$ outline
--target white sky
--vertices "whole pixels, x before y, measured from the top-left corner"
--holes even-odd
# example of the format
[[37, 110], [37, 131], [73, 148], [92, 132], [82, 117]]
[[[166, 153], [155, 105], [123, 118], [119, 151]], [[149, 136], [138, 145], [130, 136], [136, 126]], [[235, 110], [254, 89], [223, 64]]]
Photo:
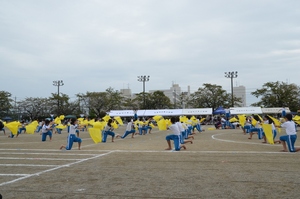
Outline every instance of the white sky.
[[137, 76], [144, 75], [150, 75], [150, 81], [146, 83], [146, 91], [150, 90], [169, 89], [174, 82], [180, 85], [182, 91], [186, 91], [189, 84], [193, 93], [205, 83], [220, 85], [230, 93], [230, 79], [224, 77], [224, 71], [238, 71], [238, 78], [234, 79], [234, 85], [244, 85], [247, 90], [247, 105], [257, 101], [254, 97], [250, 97], [250, 93], [261, 87], [266, 82], [284, 81], [290, 83], [300, 84], [299, 72], [300, 60], [300, 0], [212, 0], [208, 1], [194, 0], [43, 0], [0, 0], [0, 63], [1, 69], [0, 90], [8, 91], [19, 100], [29, 97], [48, 97], [57, 92], [57, 87], [53, 86], [53, 80], [64, 80], [64, 86], [60, 87], [60, 92], [69, 95], [73, 100], [76, 93], [85, 93], [89, 91], [103, 91], [110, 87], [119, 90], [123, 88], [131, 88], [133, 93], [142, 92], [143, 87], [142, 83], [137, 81]]

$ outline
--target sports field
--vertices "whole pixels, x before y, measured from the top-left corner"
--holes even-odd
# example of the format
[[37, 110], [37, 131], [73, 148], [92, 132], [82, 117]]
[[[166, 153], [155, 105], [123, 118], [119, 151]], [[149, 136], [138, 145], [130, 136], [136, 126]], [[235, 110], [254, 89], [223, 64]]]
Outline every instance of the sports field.
[[[117, 139], [112, 143], [109, 136], [107, 143], [94, 144], [87, 132], [80, 132], [80, 136], [83, 140], [81, 150], [77, 150], [77, 142], [71, 151], [59, 150], [60, 144], [66, 144], [67, 133], [54, 134], [52, 141], [41, 142], [41, 134], [22, 134], [17, 138], [8, 138], [0, 131], [0, 192], [5, 199], [12, 198], [109, 198], [113, 199], [120, 198], [153, 198], [157, 199], [166, 198], [178, 199], [191, 198], [300, 198], [300, 153], [289, 153], [279, 152], [283, 147], [279, 144], [274, 145], [264, 144], [254, 135], [252, 140], [248, 140], [248, 135], [244, 135], [241, 129], [217, 130], [209, 130], [195, 134], [194, 144], [186, 144], [187, 150], [177, 151], [166, 151], [167, 145], [164, 137], [170, 132], [153, 129], [151, 134], [136, 136], [133, 140], [130, 135], [124, 139]], [[120, 127], [115, 133], [123, 134], [125, 127]], [[300, 146], [299, 138], [295, 146]], [[211, 126], [201, 126], [206, 129]]]

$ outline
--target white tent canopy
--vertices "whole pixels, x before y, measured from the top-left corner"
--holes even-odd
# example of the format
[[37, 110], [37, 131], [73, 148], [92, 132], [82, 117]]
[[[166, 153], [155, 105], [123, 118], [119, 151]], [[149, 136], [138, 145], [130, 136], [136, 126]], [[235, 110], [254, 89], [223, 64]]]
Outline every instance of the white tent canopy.
[[[159, 115], [164, 116], [172, 116], [191, 115], [212, 115], [212, 108], [203, 108], [201, 109], [167, 109], [147, 110], [138, 110], [137, 113], [138, 117], [151, 116]], [[111, 116], [129, 117], [133, 117], [134, 113], [134, 111], [132, 110], [111, 110], [108, 114]]]
[[[271, 108], [262, 108], [262, 112], [265, 114], [272, 114], [270, 113], [276, 114], [280, 113], [280, 114], [282, 113], [282, 109], [284, 108], [280, 107], [273, 107]], [[290, 109], [287, 107], [285, 107], [286, 113], [290, 113]]]
[[230, 109], [230, 113], [234, 115], [243, 114], [262, 114], [262, 111], [261, 107], [231, 107]]
[[182, 109], [182, 115], [212, 115], [212, 108], [201, 108], [199, 109]]

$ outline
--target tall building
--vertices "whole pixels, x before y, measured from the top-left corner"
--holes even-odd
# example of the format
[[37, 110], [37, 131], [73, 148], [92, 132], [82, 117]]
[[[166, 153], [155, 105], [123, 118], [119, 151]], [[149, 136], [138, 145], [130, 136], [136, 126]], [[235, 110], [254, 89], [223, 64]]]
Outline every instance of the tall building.
[[[172, 87], [170, 87], [170, 89], [159, 90], [159, 91], [162, 91], [170, 100], [173, 105], [174, 103], [174, 108], [186, 108], [186, 104], [180, 104], [183, 103], [181, 99], [180, 100], [180, 95], [182, 95], [186, 96], [186, 97], [190, 95], [190, 86], [188, 86], [188, 91], [186, 92], [182, 92], [181, 87], [180, 88], [179, 84], [174, 84], [173, 82]], [[154, 92], [158, 90], [155, 90], [150, 90], [149, 93], [153, 93]]]
[[236, 97], [241, 98], [241, 101], [243, 102], [239, 103], [238, 103], [240, 107], [246, 107], [246, 90], [245, 86], [239, 86], [237, 87], [233, 87], [233, 95]]

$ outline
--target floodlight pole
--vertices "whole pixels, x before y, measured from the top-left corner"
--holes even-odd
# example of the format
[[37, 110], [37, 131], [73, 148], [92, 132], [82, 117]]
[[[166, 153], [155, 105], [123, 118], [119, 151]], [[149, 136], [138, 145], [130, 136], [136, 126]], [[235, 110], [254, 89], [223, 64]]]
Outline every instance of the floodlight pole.
[[142, 75], [140, 76], [138, 76], [138, 80], [139, 82], [143, 82], [143, 104], [145, 110], [146, 107], [145, 92], [145, 82], [148, 82], [150, 78], [150, 76]]
[[57, 95], [58, 93], [57, 106], [57, 115], [59, 115], [59, 109], [60, 111], [59, 106], [60, 108], [59, 100], [60, 102], [59, 97], [59, 92], [60, 94], [59, 89], [59, 87], [64, 85], [63, 80], [56, 80], [58, 81], [53, 81], [53, 86], [57, 86], [58, 90]]
[[234, 107], [234, 103], [233, 88], [233, 78], [237, 78], [238, 76], [238, 72], [236, 71], [234, 72], [225, 72], [225, 76], [226, 78], [230, 78], [231, 80], [231, 99], [232, 107]]

